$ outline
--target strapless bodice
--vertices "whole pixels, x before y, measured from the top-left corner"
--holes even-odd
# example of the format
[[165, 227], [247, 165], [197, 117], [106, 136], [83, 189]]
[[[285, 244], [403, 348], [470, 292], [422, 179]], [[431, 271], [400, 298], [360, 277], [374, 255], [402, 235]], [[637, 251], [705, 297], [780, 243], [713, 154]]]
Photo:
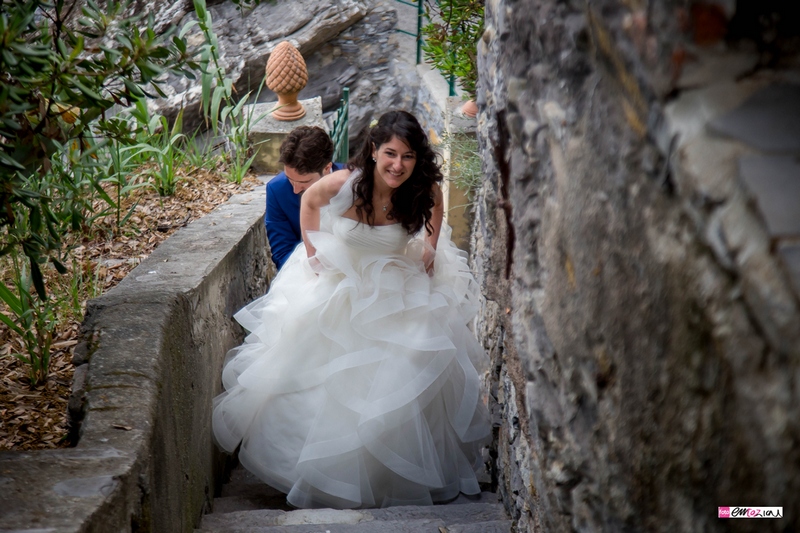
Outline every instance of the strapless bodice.
[[401, 224], [396, 224], [381, 226], [370, 226], [342, 216], [334, 216], [332, 222], [332, 233], [351, 249], [387, 254], [402, 254], [407, 246], [410, 237]]

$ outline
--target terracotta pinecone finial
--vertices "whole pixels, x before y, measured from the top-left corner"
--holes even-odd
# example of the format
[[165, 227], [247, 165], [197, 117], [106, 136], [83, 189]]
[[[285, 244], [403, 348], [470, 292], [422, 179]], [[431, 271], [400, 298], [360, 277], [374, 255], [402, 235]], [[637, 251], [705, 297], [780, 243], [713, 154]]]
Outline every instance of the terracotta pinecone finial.
[[296, 48], [289, 41], [283, 41], [277, 45], [270, 55], [266, 68], [266, 86], [278, 95], [278, 104], [272, 114], [276, 120], [293, 121], [302, 118], [306, 112], [302, 105], [297, 101], [297, 94], [306, 86], [308, 79], [307, 67], [302, 56]]

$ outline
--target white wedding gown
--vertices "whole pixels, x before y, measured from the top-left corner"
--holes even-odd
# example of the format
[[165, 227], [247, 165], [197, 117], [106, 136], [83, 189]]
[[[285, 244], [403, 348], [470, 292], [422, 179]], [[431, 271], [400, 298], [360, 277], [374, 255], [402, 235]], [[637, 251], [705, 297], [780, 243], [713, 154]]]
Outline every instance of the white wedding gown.
[[304, 245], [298, 246], [273, 282], [269, 292], [234, 315], [249, 333], [243, 345], [229, 351], [223, 371], [224, 392], [214, 400], [213, 429], [218, 444], [229, 453], [239, 448], [239, 462], [266, 483], [286, 493], [289, 504], [302, 508], [317, 507], [351, 508], [398, 505], [423, 505], [481, 491], [474, 471], [481, 467], [481, 449], [491, 433], [486, 410], [481, 400], [479, 373], [483, 352], [466, 325], [476, 313], [476, 284], [463, 254], [451, 241], [445, 224], [438, 244], [433, 277], [426, 274], [421, 261], [423, 246], [421, 237], [410, 237], [400, 224], [372, 227], [341, 216], [352, 204], [352, 174], [338, 195], [322, 210], [320, 231], [309, 235], [322, 266], [318, 275], [309, 266]]

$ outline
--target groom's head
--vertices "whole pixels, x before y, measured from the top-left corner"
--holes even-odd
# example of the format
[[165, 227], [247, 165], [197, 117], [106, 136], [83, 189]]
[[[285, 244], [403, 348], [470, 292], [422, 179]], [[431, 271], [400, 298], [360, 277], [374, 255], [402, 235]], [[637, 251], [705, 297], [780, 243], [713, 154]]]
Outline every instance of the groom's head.
[[284, 172], [292, 185], [294, 193], [298, 194], [304, 191], [323, 176], [331, 172], [334, 147], [333, 143], [328, 134], [321, 128], [314, 126], [301, 126], [294, 129], [281, 144], [279, 162], [284, 165]]

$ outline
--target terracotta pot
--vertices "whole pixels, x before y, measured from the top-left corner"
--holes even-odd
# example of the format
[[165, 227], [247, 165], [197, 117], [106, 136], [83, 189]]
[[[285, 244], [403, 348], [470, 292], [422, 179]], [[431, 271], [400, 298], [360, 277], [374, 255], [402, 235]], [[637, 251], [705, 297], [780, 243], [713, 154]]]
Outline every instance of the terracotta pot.
[[477, 104], [474, 100], [470, 99], [463, 104], [461, 108], [462, 113], [466, 116], [470, 118], [474, 118], [477, 116], [478, 110]]

